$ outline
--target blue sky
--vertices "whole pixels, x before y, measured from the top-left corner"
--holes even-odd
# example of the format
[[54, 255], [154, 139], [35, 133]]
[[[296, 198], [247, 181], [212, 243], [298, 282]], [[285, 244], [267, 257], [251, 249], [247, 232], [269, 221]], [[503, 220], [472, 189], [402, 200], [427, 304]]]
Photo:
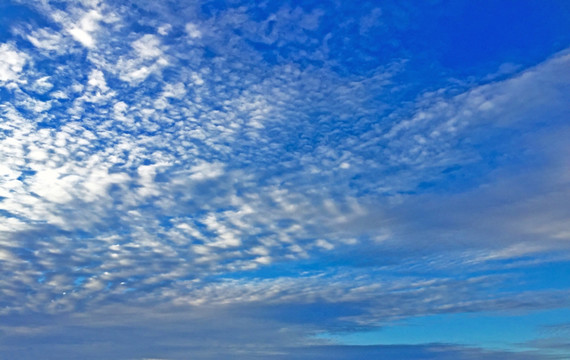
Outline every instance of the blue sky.
[[371, 358], [439, 359], [566, 359], [570, 353], [570, 141], [570, 4], [566, 1], [465, 1], [297, 2], [199, 1], [7, 0], [0, 7], [0, 357], [23, 359], [348, 359]]

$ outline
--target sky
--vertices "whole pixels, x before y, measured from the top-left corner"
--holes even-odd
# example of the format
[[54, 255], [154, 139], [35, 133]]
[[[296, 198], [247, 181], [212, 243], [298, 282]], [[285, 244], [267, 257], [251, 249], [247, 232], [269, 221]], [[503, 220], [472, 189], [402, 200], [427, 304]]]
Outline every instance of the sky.
[[518, 360], [570, 358], [570, 4], [564, 0], [294, 1], [4, 0], [0, 2], [0, 359], [120, 359], [131, 360], [218, 359], [511, 359]]

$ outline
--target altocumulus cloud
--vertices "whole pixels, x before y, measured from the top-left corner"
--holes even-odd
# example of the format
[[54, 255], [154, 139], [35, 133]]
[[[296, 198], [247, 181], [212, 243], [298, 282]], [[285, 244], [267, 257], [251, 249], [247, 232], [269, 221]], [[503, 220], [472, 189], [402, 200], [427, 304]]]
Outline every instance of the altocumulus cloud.
[[[450, 359], [562, 359], [568, 346], [559, 337], [538, 331], [557, 324], [524, 324], [532, 334], [494, 343], [455, 341], [451, 330], [442, 329], [439, 341], [395, 341], [388, 332], [372, 345], [348, 344], [342, 337], [405, 325], [406, 319], [453, 314], [505, 314], [522, 317], [549, 310], [565, 315], [570, 299], [567, 274], [570, 251], [570, 174], [568, 167], [570, 61], [567, 6], [535, 12], [528, 3], [516, 11], [532, 13], [531, 22], [550, 18], [553, 27], [537, 26], [545, 40], [515, 52], [513, 35], [525, 36], [527, 29], [516, 21], [479, 56], [460, 65], [440, 57], [458, 46], [444, 24], [450, 16], [468, 17], [463, 5], [388, 3], [382, 5], [206, 2], [21, 1], [1, 4], [0, 77], [0, 354], [9, 358], [160, 359], [210, 358], [341, 359], [367, 358]], [[488, 23], [502, 29], [504, 8], [484, 3], [489, 9]], [[457, 29], [476, 42], [483, 27]], [[423, 44], [423, 33], [437, 34], [430, 49]]]

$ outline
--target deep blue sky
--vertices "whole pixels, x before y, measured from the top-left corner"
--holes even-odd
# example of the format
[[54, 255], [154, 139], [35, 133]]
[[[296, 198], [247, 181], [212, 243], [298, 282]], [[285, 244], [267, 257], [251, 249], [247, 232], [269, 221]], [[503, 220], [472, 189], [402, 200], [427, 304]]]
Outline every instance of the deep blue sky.
[[320, 2], [29, 0], [2, 1], [0, 8], [0, 359], [373, 359], [566, 359], [570, 353], [570, 141], [570, 3], [566, 1], [444, 1]]

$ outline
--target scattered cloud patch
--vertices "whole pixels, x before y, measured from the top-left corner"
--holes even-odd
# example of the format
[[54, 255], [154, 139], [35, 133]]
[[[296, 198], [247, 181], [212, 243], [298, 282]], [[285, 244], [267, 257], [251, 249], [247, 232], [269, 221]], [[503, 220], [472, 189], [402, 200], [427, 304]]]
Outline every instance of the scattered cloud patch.
[[22, 72], [28, 58], [26, 54], [20, 51], [12, 45], [8, 43], [3, 43], [5, 44], [0, 44], [0, 82], [19, 81], [19, 73]]
[[95, 10], [91, 10], [81, 18], [78, 23], [74, 24], [69, 28], [67, 30], [74, 39], [79, 42], [84, 46], [88, 48], [93, 48], [95, 45], [95, 40], [93, 34], [97, 29], [99, 25], [100, 20], [103, 18], [102, 14]]

